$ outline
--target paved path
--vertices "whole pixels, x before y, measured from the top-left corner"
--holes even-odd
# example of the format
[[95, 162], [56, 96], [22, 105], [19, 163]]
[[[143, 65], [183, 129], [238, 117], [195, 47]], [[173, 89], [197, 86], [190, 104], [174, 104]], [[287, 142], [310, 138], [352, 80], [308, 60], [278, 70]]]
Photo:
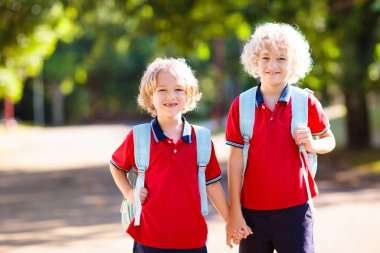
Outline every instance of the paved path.
[[[112, 152], [124, 137], [129, 128], [123, 125], [96, 125], [98, 126], [53, 128], [20, 128], [11, 132], [0, 132], [0, 252], [20, 253], [49, 252], [90, 252], [94, 253], [107, 252], [131, 252], [132, 240], [122, 232], [119, 217], [120, 194], [114, 184], [107, 168], [107, 163]], [[380, 241], [378, 237], [380, 230], [380, 186], [373, 185], [351, 188], [336, 185], [330, 182], [322, 181], [319, 185], [321, 193], [316, 199], [317, 212], [315, 229], [316, 253], [355, 253], [359, 252], [372, 253], [380, 253]], [[208, 247], [209, 253], [237, 252], [237, 247], [230, 251], [224, 244], [224, 225], [211, 206], [211, 213], [208, 218], [209, 232]], [[218, 157], [225, 171], [226, 152], [223, 135], [215, 135], [214, 141]], [[226, 175], [222, 182], [226, 190]]]

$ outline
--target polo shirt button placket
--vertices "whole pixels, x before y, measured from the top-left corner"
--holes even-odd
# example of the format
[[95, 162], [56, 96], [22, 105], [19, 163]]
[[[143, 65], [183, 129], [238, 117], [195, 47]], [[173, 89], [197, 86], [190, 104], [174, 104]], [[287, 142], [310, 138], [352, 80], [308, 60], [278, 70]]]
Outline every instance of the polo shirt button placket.
[[171, 144], [171, 145], [173, 149], [173, 153], [176, 154], [177, 152], [177, 150], [175, 146], [177, 145], [175, 144], [174, 143], [174, 142], [170, 140], [168, 140], [168, 143]]

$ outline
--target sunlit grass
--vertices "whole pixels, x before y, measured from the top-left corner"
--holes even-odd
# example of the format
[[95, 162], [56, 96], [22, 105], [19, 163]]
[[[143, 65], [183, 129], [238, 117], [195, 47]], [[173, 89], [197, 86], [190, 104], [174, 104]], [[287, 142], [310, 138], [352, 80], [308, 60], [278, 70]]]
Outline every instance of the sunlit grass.
[[[354, 167], [351, 169], [365, 172], [377, 174], [380, 174], [380, 160], [378, 160], [373, 162], [363, 164], [359, 166]], [[380, 157], [378, 158], [380, 159]]]

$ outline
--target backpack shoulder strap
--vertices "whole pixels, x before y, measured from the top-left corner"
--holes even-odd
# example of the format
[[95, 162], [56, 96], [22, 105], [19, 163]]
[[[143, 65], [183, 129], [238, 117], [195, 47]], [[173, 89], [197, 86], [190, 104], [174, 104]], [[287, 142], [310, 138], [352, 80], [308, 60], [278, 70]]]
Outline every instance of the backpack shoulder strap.
[[302, 126], [306, 127], [308, 124], [308, 95], [309, 91], [305, 89], [297, 88], [299, 87], [290, 86], [291, 90], [291, 94], [292, 102], [291, 101], [292, 111], [291, 132], [292, 136], [294, 136], [294, 132], [296, 127]]
[[139, 198], [140, 189], [144, 187], [145, 173], [148, 168], [149, 164], [151, 133], [151, 125], [148, 123], [144, 124], [140, 124], [133, 127], [134, 147], [134, 157], [138, 172], [134, 193], [135, 193], [135, 209], [136, 209], [134, 226], [140, 225], [141, 207], [140, 196]]
[[[308, 124], [308, 96], [311, 90], [298, 88], [299, 87], [290, 86], [291, 90], [291, 96], [292, 100], [291, 104], [292, 108], [291, 135], [294, 137], [295, 128], [301, 126], [306, 127]], [[306, 165], [314, 177], [316, 170], [317, 162], [317, 158], [316, 154], [310, 154], [306, 152], [305, 146], [299, 146], [299, 151], [301, 163], [303, 168], [302, 172], [305, 181], [308, 198], [308, 202], [312, 212], [315, 212], [314, 204], [313, 204], [309, 182], [308, 175], [307, 176]]]
[[211, 154], [211, 135], [210, 131], [206, 128], [200, 126], [192, 125], [195, 131], [196, 137], [197, 156], [198, 172], [198, 183], [201, 200], [201, 211], [204, 216], [208, 214], [207, 192], [206, 191], [206, 180], [205, 173], [206, 167], [209, 162]]
[[249, 145], [251, 139], [253, 135], [253, 128], [255, 119], [256, 101], [257, 86], [256, 86], [240, 94], [239, 99], [239, 117], [240, 131], [242, 135], [244, 141], [243, 152], [243, 163], [244, 161], [243, 174], [244, 174], [246, 168], [248, 156]]
[[144, 124], [140, 124], [133, 127], [134, 147], [134, 156], [136, 165], [139, 172], [143, 172], [147, 169], [149, 164], [150, 144], [151, 129], [151, 125], [150, 123], [146, 123]]
[[197, 159], [198, 165], [202, 167], [206, 167], [210, 159], [211, 151], [211, 135], [210, 130], [204, 127], [199, 126], [195, 125], [192, 125], [195, 131], [196, 136], [197, 152]]

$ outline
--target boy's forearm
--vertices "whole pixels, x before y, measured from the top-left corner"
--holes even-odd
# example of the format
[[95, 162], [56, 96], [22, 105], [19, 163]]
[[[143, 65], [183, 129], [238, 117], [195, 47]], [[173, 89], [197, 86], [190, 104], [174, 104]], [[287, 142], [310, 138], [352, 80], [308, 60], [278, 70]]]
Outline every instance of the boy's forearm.
[[113, 178], [117, 186], [125, 199], [127, 198], [131, 190], [133, 190], [133, 189], [129, 182], [125, 171], [117, 169], [114, 165], [110, 164], [110, 170]]
[[230, 153], [228, 165], [228, 182], [229, 186], [230, 204], [230, 210], [231, 214], [230, 215], [241, 211], [240, 197], [242, 185], [243, 158], [242, 149], [234, 147], [230, 147]]
[[[232, 213], [241, 212], [241, 209], [240, 196], [242, 184], [241, 182], [242, 178], [241, 174], [236, 172], [230, 172], [229, 175], [229, 184], [230, 204], [230, 212]], [[229, 169], [233, 170], [233, 166]]]
[[227, 199], [224, 191], [222, 186], [220, 182], [216, 182], [207, 186], [207, 193], [212, 203], [224, 221], [227, 222], [227, 220], [229, 216], [229, 208]]
[[312, 141], [314, 142], [313, 145], [314, 153], [323, 154], [327, 153], [331, 151], [335, 148], [335, 140], [334, 136], [331, 131], [332, 130], [328, 130], [328, 131], [319, 137], [319, 139]]

